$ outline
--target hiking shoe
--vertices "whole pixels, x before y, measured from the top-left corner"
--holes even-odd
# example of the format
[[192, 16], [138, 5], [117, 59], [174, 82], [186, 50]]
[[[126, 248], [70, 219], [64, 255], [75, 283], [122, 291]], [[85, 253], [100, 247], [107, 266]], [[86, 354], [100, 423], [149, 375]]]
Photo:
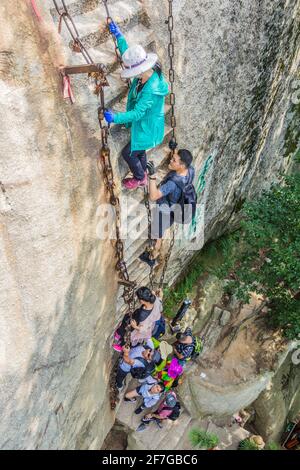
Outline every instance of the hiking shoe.
[[142, 421], [144, 424], [148, 424], [152, 421], [153, 421], [154, 418], [147, 418], [143, 417], [142, 420]]
[[136, 430], [138, 432], [144, 431], [147, 427], [148, 426], [144, 423], [141, 423]]
[[140, 414], [144, 409], [145, 408], [141, 406], [137, 408], [134, 412], [136, 414]]
[[151, 259], [150, 257], [150, 253], [148, 251], [144, 251], [139, 257], [140, 260], [148, 264], [151, 268], [155, 265], [156, 261], [155, 259]]
[[114, 350], [120, 353], [123, 351], [122, 346], [121, 346], [117, 344], [113, 344], [112, 347]]
[[132, 403], [136, 402], [137, 398], [136, 397], [130, 398], [132, 399], [125, 397], [124, 396], [124, 401], [127, 402], [131, 402]]
[[125, 383], [124, 383], [119, 387], [117, 384], [116, 386], [118, 390], [118, 391], [120, 394], [123, 390], [125, 386]]
[[147, 185], [147, 175], [145, 172], [145, 175], [143, 179], [142, 180], [138, 180], [135, 178], [126, 178], [122, 180], [123, 187], [128, 190], [133, 190], [139, 187], [143, 187]]

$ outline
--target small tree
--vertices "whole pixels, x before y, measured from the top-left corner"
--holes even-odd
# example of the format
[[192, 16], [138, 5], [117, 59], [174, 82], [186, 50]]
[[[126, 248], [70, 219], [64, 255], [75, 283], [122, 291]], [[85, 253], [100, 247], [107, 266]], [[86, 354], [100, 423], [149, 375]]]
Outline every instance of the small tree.
[[192, 447], [199, 449], [211, 449], [215, 448], [218, 444], [219, 440], [218, 436], [212, 433], [209, 433], [199, 428], [192, 428], [189, 434], [189, 437]]
[[228, 277], [227, 290], [235, 293], [240, 300], [248, 303], [252, 292], [262, 295], [270, 309], [269, 322], [276, 327], [282, 327], [287, 337], [291, 339], [296, 338], [300, 333], [300, 174], [292, 176], [285, 176], [283, 184], [273, 185], [270, 190], [254, 201], [246, 203], [243, 208], [243, 218], [240, 231], [234, 234], [224, 250], [225, 261], [216, 274], [221, 278]]

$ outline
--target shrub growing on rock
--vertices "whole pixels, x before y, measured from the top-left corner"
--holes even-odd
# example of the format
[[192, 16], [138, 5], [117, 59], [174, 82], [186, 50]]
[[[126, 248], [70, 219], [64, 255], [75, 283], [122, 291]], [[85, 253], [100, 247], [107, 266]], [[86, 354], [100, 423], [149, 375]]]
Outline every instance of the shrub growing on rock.
[[253, 442], [248, 439], [245, 439], [241, 441], [239, 445], [238, 450], [255, 450], [255, 451], [259, 450], [258, 446]]
[[206, 432], [205, 430], [198, 428], [192, 428], [189, 434], [189, 439], [191, 443], [192, 447], [196, 448], [197, 449], [211, 449], [215, 448], [218, 444], [219, 440], [218, 436], [212, 433]]
[[218, 277], [230, 279], [227, 285], [227, 291], [236, 294], [238, 298], [248, 304], [252, 292], [259, 294], [266, 300], [269, 308], [268, 320], [273, 327], [281, 327], [288, 338], [295, 339], [300, 333], [300, 175], [296, 174], [292, 176], [285, 176], [282, 184], [273, 185], [269, 191], [264, 193], [256, 200], [246, 203], [243, 208], [243, 218], [240, 231], [236, 232], [224, 249], [225, 261], [217, 273]]

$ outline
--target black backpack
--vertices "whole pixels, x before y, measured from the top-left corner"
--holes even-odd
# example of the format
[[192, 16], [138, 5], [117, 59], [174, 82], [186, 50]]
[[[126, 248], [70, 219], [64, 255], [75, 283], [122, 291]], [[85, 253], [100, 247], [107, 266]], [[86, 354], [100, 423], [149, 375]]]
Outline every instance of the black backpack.
[[145, 359], [143, 357], [139, 357], [135, 359], [138, 360], [145, 365], [143, 366], [145, 367], [137, 367], [131, 368], [131, 374], [134, 379], [144, 379], [150, 376], [155, 370], [155, 365], [153, 361], [149, 362]]
[[180, 224], [189, 224], [193, 219], [196, 213], [197, 199], [197, 194], [193, 182], [195, 172], [193, 167], [190, 167], [188, 174], [188, 183], [182, 183], [182, 178], [175, 173], [177, 172], [170, 172], [167, 176], [163, 182], [164, 183], [167, 181], [173, 181], [181, 190], [181, 195], [179, 200], [176, 204], [180, 205], [180, 210], [174, 210], [174, 221]]
[[175, 421], [179, 418], [181, 410], [181, 406], [179, 401], [177, 401], [175, 406], [171, 408], [172, 407], [166, 407], [168, 406], [163, 407], [163, 410], [172, 410], [172, 412], [168, 417], [169, 420]]

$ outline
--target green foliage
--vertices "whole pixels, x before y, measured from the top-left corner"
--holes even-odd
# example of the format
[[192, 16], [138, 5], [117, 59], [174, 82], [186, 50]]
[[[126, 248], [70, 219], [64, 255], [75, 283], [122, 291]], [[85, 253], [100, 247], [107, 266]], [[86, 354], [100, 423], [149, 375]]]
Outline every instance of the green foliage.
[[192, 289], [197, 281], [203, 273], [203, 268], [200, 263], [194, 263], [185, 277], [177, 284], [175, 289], [167, 288], [164, 291], [164, 311], [165, 315], [171, 318], [175, 316], [178, 306]]
[[265, 450], [282, 450], [281, 446], [274, 442], [270, 442], [266, 445]]
[[220, 269], [214, 271], [221, 278], [228, 277], [229, 281], [226, 290], [237, 295], [242, 302], [248, 303], [252, 292], [262, 295], [268, 302], [271, 312], [268, 319], [272, 326], [283, 328], [285, 335], [289, 338], [296, 338], [300, 332], [300, 302], [297, 293], [300, 287], [300, 174], [292, 176], [285, 176], [283, 184], [274, 185], [270, 191], [263, 193], [261, 197], [254, 201], [245, 204], [243, 210], [244, 217], [240, 231], [231, 236], [226, 247], [223, 247], [224, 262]]
[[226, 237], [222, 237], [217, 241], [207, 244], [200, 252], [196, 253], [183, 276], [172, 288], [166, 288], [164, 291], [164, 313], [168, 318], [173, 318], [177, 312], [177, 310], [181, 303], [192, 290], [199, 280], [202, 275], [207, 271], [213, 269], [213, 266], [219, 266], [223, 261], [222, 250], [221, 248], [226, 245]]
[[189, 433], [189, 439], [191, 443], [192, 447], [196, 448], [197, 449], [211, 449], [217, 446], [219, 442], [219, 440], [218, 436], [212, 433], [209, 433], [199, 428], [193, 428]]
[[240, 441], [239, 448], [237, 449], [242, 450], [255, 450], [255, 451], [259, 450], [258, 446], [254, 443], [248, 439], [247, 439]]
[[[287, 128], [285, 136], [285, 150], [284, 157], [291, 157], [295, 158], [295, 156], [299, 155], [300, 130], [299, 124], [300, 112], [300, 102], [291, 106], [290, 112], [293, 117], [290, 122]], [[299, 88], [297, 92], [299, 94]]]

